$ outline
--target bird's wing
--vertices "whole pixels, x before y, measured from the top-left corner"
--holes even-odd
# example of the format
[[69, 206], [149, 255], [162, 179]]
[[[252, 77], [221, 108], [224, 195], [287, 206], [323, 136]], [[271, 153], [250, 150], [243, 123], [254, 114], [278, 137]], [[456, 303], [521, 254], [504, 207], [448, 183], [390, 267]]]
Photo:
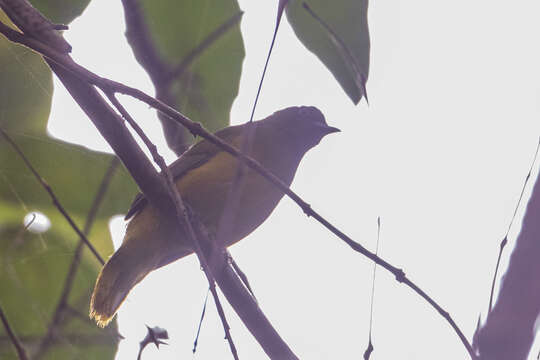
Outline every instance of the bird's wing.
[[[169, 166], [172, 175], [175, 181], [194, 168], [198, 168], [207, 162], [221, 150], [215, 145], [206, 140], [202, 140], [190, 148]], [[239, 128], [243, 125], [231, 126], [219, 131], [215, 135], [234, 145], [241, 133]], [[144, 208], [148, 202], [142, 193], [138, 193], [135, 197], [124, 219], [128, 220]]]

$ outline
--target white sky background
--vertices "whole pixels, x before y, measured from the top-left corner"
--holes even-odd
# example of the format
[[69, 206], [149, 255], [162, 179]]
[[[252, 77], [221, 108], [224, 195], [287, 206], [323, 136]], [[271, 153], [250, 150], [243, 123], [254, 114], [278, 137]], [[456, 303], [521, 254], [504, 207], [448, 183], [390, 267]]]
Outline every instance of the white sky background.
[[[371, 1], [369, 12], [372, 52], [368, 91], [371, 105], [354, 106], [319, 60], [300, 44], [284, 17], [255, 118], [259, 119], [290, 105], [315, 105], [323, 111], [329, 124], [341, 128], [341, 133], [327, 137], [303, 159], [292, 188], [347, 234], [372, 250], [375, 246], [377, 215], [382, 219], [380, 255], [397, 266], [448, 310], [468, 337], [472, 336], [479, 313], [485, 314], [497, 252], [513, 212], [540, 134], [540, 22], [538, 1], [441, 1], [417, 0], [405, 1]], [[248, 276], [264, 312], [297, 355], [303, 359], [360, 359], [367, 343], [372, 264], [304, 214], [291, 200], [284, 199], [267, 222], [230, 251]], [[134, 359], [145, 331], [144, 324], [167, 328], [171, 345], [146, 349], [142, 359], [189, 359], [207, 284], [193, 255], [148, 276], [131, 294], [119, 314], [121, 332], [128, 338], [121, 343], [117, 359]], [[378, 270], [375, 296], [372, 359], [464, 359], [468, 353], [447, 323], [415, 293], [397, 282], [383, 268]], [[100, 74], [152, 92], [148, 77], [139, 69], [124, 38], [123, 12], [119, 1], [93, 0], [84, 15], [72, 24], [66, 36], [74, 46], [74, 55], [81, 63]], [[247, 121], [273, 29], [277, 1], [244, 1], [239, 2], [245, 13], [242, 24], [246, 53], [239, 96], [232, 109], [233, 124]], [[56, 88], [50, 131], [54, 135], [101, 150], [108, 148], [96, 131], [59, 84]], [[195, 359], [232, 359], [213, 302], [209, 303]], [[265, 359], [264, 353], [228, 306], [226, 310], [240, 359]], [[154, 140], [163, 144], [160, 127], [152, 111], [135, 102], [125, 102]], [[511, 232], [510, 245], [519, 231], [520, 217]], [[118, 219], [113, 228], [124, 228]], [[532, 350], [534, 359], [540, 345]]]

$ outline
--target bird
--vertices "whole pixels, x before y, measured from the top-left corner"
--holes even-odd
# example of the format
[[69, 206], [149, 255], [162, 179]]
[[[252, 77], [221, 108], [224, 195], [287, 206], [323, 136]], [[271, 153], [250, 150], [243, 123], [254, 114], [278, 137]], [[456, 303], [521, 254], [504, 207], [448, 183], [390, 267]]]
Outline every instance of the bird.
[[[108, 260], [99, 274], [90, 301], [90, 315], [100, 327], [104, 327], [112, 320], [118, 309], [133, 287], [152, 271], [195, 252], [188, 235], [179, 232], [179, 228], [164, 220], [157, 209], [145, 199], [144, 195], [138, 193], [125, 217], [128, 222], [122, 244]], [[297, 106], [280, 110], [263, 119], [225, 128], [214, 134], [239, 150], [250, 140], [245, 154], [256, 160], [269, 171], [290, 187], [301, 160], [308, 151], [319, 143], [324, 136], [341, 131], [327, 124], [324, 116], [320, 110], [312, 106]], [[169, 166], [174, 182], [183, 201], [196, 215], [209, 234], [215, 237], [233, 185], [240, 162], [233, 156], [207, 140], [203, 139], [191, 147]], [[238, 192], [236, 205], [224, 239], [220, 239], [225, 246], [229, 246], [246, 237], [268, 218], [285, 194], [257, 172], [246, 167], [243, 175], [242, 186]]]

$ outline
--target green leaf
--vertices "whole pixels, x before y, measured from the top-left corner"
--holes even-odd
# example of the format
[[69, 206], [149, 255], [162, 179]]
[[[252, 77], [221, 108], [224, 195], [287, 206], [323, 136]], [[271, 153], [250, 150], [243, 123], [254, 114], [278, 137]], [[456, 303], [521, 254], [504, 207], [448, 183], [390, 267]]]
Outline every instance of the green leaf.
[[[69, 267], [74, 257], [74, 250], [80, 240], [66, 220], [52, 203], [51, 199], [7, 141], [0, 136], [0, 230], [0, 303], [18, 335], [25, 339], [24, 344], [31, 351], [37, 351], [44, 338], [60, 298]], [[36, 135], [10, 134], [12, 138], [50, 187], [81, 230], [102, 179], [112, 159], [111, 155], [94, 152], [78, 146]], [[68, 300], [71, 309], [75, 309], [78, 315], [63, 311], [64, 320], [58, 328], [58, 334], [45, 353], [45, 359], [102, 358], [113, 358], [118, 340], [109, 330], [101, 330], [87, 317], [88, 305], [93, 286], [101, 265], [85, 247], [84, 253], [79, 265]], [[89, 239], [104, 259], [113, 252], [112, 243], [108, 228], [108, 222], [111, 216], [125, 211], [137, 189], [133, 182], [123, 169], [119, 168], [111, 179], [106, 194], [97, 214]], [[40, 211], [51, 221], [51, 227], [47, 232], [38, 235], [24, 229], [23, 218], [30, 211]], [[4, 358], [2, 354], [13, 351], [10, 342], [0, 341], [0, 358]], [[5, 337], [5, 330], [0, 327], [0, 340]]]
[[[53, 204], [49, 196], [8, 142], [0, 135], [0, 303], [14, 330], [31, 356], [38, 353], [57, 307], [69, 268], [73, 260], [79, 238]], [[0, 127], [6, 131], [53, 190], [61, 203], [76, 223], [82, 228], [101, 181], [112, 160], [112, 156], [50, 138], [46, 132], [53, 90], [51, 72], [40, 56], [20, 46], [10, 43], [2, 36], [0, 45]], [[90, 295], [101, 265], [85, 247], [68, 298], [69, 309], [62, 312], [62, 320], [48, 346], [43, 348], [42, 359], [113, 359], [117, 347], [116, 322], [105, 330], [98, 328], [87, 316]], [[138, 189], [123, 168], [119, 168], [113, 177], [98, 212], [89, 238], [104, 259], [114, 251], [107, 224], [111, 216], [125, 211]], [[67, 23], [80, 14], [89, 1], [40, 1], [34, 4], [55, 22]], [[23, 218], [29, 211], [40, 211], [51, 221], [51, 228], [43, 234], [35, 234], [24, 229]], [[0, 359], [16, 359], [16, 355], [3, 327], [0, 325]], [[0, 20], [9, 23], [4, 13], [0, 11]]]
[[41, 13], [54, 23], [58, 23], [67, 24], [77, 17], [81, 15], [84, 10], [90, 2], [90, 0], [71, 0], [67, 1], [63, 0], [30, 0], [33, 6], [37, 8]]
[[[36, 133], [45, 133], [46, 123], [50, 110], [52, 94], [52, 73], [41, 57], [24, 47], [10, 43], [6, 38], [0, 37], [0, 90], [0, 127], [16, 130], [29, 130]], [[4, 13], [0, 9], [0, 21], [4, 22], [9, 21]]]
[[[81, 146], [71, 144], [44, 136], [11, 133], [11, 138], [22, 150], [41, 176], [52, 186], [57, 197], [64, 207], [71, 213], [86, 214], [90, 208], [99, 185], [112, 159], [112, 155], [93, 151]], [[31, 210], [39, 209], [51, 205], [51, 199], [13, 149], [0, 134], [0, 202], [18, 204], [24, 204]], [[100, 208], [102, 216], [109, 216], [125, 212], [137, 189], [134, 183], [122, 167], [110, 182], [108, 193]]]
[[[2, 36], [0, 41], [0, 85], [0, 125], [4, 128], [32, 130], [37, 133], [44, 133], [46, 126], [46, 122], [49, 114], [53, 91], [52, 80], [52, 73], [41, 57], [28, 49], [10, 42]], [[52, 21], [59, 23], [68, 23], [81, 14], [88, 4], [90, 0], [72, 0], [68, 2], [61, 0], [32, 0], [33, 5]], [[0, 21], [14, 27], [4, 12], [0, 9]]]
[[[229, 115], [233, 100], [237, 97], [244, 50], [239, 24], [241, 14], [236, 0], [213, 1], [209, 0], [197, 0], [181, 1], [173, 0], [151, 1], [141, 1], [143, 20], [149, 30], [151, 45], [156, 51], [156, 56], [164, 68], [156, 69], [157, 64], [145, 64], [139, 59], [149, 74], [161, 71], [161, 76], [152, 77], [158, 96], [193, 120], [201, 123], [212, 132], [229, 125]], [[193, 138], [188, 136], [182, 127], [170, 126], [165, 119], [165, 133], [170, 146], [176, 150], [175, 140], [191, 143]], [[131, 42], [132, 47], [138, 46]], [[183, 131], [183, 135], [177, 131]]]
[[[290, 0], [286, 10], [288, 20], [300, 41], [312, 52], [317, 56], [332, 73], [352, 101], [356, 104], [365, 96], [365, 83], [368, 77], [370, 44], [367, 17], [368, 0], [337, 0], [333, 1], [317, 0]], [[302, 5], [306, 2], [311, 12]]]
[[[10, 324], [30, 356], [38, 353], [59, 299], [73, 256], [77, 238], [67, 224], [53, 208], [39, 209], [50, 217], [52, 228], [44, 234], [35, 234], [24, 230], [22, 223], [3, 224], [0, 233], [0, 304], [9, 318]], [[105, 331], [95, 326], [87, 316], [87, 312], [90, 294], [100, 264], [85, 250], [75, 276], [74, 285], [69, 297], [68, 301], [74, 312], [66, 311], [54, 337], [43, 353], [45, 359], [80, 359], [113, 358], [117, 341], [115, 324]], [[2, 328], [0, 332], [0, 359], [16, 358], [11, 345]], [[96, 238], [109, 239], [107, 221], [99, 220], [96, 225], [91, 241]], [[110, 241], [101, 241], [98, 247], [102, 253], [110, 253]], [[2, 206], [3, 213], [17, 213], [21, 209]]]

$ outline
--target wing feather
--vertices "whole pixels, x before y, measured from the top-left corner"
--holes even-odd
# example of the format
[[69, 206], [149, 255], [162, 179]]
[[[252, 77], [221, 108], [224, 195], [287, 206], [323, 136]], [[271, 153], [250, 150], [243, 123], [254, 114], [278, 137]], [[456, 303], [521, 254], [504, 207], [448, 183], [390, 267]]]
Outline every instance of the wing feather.
[[[220, 151], [218, 147], [204, 139], [197, 143], [190, 148], [169, 166], [175, 181], [177, 180], [193, 169], [201, 166], [208, 161]], [[225, 128], [217, 132], [215, 135], [227, 141], [234, 146], [243, 130], [244, 125], [238, 125]], [[125, 220], [129, 220], [144, 208], [148, 202], [142, 193], [138, 193], [135, 197], [124, 219]]]

